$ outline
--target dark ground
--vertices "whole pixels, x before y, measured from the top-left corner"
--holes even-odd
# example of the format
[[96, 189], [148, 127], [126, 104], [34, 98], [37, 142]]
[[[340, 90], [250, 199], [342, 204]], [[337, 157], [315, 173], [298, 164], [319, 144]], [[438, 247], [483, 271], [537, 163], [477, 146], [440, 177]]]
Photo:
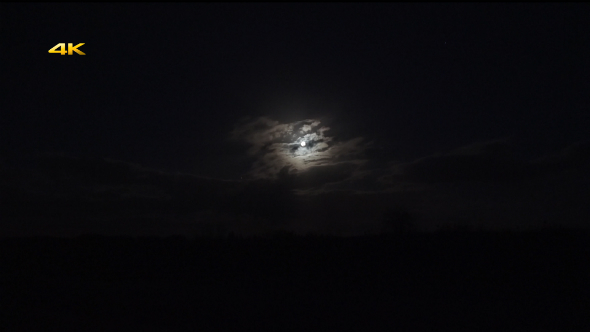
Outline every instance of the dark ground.
[[589, 326], [590, 282], [589, 264], [590, 252], [589, 233], [562, 232], [512, 233], [448, 233], [348, 238], [283, 236], [274, 238], [226, 239], [145, 238], [86, 236], [68, 239], [52, 238], [8, 238], [0, 240], [0, 280], [1, 318], [8, 331], [48, 330], [49, 326], [59, 326], [60, 330], [191, 331], [217, 329], [293, 331], [316, 330], [343, 330], [364, 331], [398, 327], [402, 330], [436, 330], [444, 328], [478, 331], [586, 330]]

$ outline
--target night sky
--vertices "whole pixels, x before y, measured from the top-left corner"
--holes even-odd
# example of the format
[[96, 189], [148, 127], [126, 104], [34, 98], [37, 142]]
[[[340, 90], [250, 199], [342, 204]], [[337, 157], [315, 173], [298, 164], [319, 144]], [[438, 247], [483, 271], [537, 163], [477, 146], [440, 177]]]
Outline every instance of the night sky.
[[[383, 232], [386, 211], [406, 211], [421, 231], [459, 224], [479, 229], [526, 229], [544, 227], [589, 227], [590, 222], [590, 7], [586, 4], [166, 4], [4, 4], [0, 5], [1, 68], [0, 135], [1, 236], [26, 235], [130, 234], [135, 235], [187, 235], [231, 231], [248, 234], [278, 230], [346, 235]], [[84, 56], [47, 53], [57, 43], [83, 43]]]

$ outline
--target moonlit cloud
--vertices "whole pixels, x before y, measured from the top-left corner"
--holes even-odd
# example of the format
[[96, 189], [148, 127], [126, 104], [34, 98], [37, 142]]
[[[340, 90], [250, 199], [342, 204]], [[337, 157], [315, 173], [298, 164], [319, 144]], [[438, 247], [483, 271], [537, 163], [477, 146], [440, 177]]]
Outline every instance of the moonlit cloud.
[[[282, 169], [288, 169], [289, 174], [295, 174], [307, 178], [303, 173], [312, 171], [316, 174], [329, 173], [320, 171], [322, 167], [334, 167], [341, 164], [352, 165], [362, 164], [362, 154], [367, 145], [361, 136], [347, 141], [338, 141], [336, 137], [330, 136], [330, 127], [320, 125], [322, 120], [310, 119], [288, 123], [282, 123], [265, 117], [261, 117], [252, 121], [237, 125], [230, 135], [232, 139], [246, 142], [251, 145], [247, 153], [256, 159], [249, 174], [254, 178], [277, 178]], [[319, 179], [313, 183], [321, 184], [323, 182]], [[353, 171], [348, 165], [345, 169]], [[340, 174], [337, 178], [341, 179], [344, 175]]]

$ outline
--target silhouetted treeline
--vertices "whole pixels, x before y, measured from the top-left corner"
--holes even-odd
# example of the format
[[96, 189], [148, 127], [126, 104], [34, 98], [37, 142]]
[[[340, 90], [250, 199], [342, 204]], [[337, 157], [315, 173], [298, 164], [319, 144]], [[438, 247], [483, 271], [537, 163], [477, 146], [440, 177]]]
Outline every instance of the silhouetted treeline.
[[78, 330], [138, 328], [151, 331], [214, 327], [295, 330], [313, 327], [325, 329], [434, 328], [449, 325], [484, 330], [503, 330], [507, 328], [581, 326], [587, 322], [583, 307], [590, 304], [590, 281], [587, 270], [590, 253], [590, 234], [582, 232], [489, 232], [467, 233], [455, 232], [391, 234], [345, 238], [315, 235], [299, 236], [288, 232], [246, 238], [234, 235], [221, 238], [147, 237], [113, 237], [86, 235], [75, 238], [5, 238], [0, 240], [0, 280], [4, 321], [17, 326], [16, 330], [43, 329], [65, 323]]

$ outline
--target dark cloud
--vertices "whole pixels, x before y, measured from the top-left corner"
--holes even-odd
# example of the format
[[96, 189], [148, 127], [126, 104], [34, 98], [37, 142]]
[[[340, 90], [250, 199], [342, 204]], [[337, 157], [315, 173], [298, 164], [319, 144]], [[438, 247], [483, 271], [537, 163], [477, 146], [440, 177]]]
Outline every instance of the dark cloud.
[[552, 155], [545, 156], [534, 161], [534, 162], [544, 175], [549, 176], [556, 176], [566, 174], [588, 180], [590, 175], [588, 170], [590, 170], [590, 141], [580, 141], [572, 144], [564, 148], [560, 153]]
[[467, 219], [486, 227], [537, 227], [545, 223], [577, 225], [583, 225], [590, 213], [583, 200], [590, 195], [590, 178], [588, 173], [590, 156], [588, 142], [578, 142], [567, 147], [559, 153], [534, 160], [525, 160], [514, 153], [510, 143], [506, 139], [475, 143], [446, 152], [439, 153], [407, 163], [394, 163], [389, 169], [389, 173], [380, 176], [377, 182], [395, 192], [416, 192], [422, 199], [421, 204], [412, 206], [421, 212], [424, 220], [430, 220], [431, 225], [457, 220]]
[[[44, 155], [20, 161], [17, 166], [3, 168], [0, 180], [3, 205], [0, 213], [5, 220], [3, 233], [24, 233], [50, 229], [58, 235], [60, 231], [83, 232], [95, 229], [105, 232], [164, 232], [189, 233], [194, 232], [205, 223], [225, 223], [224, 227], [229, 229], [237, 223], [259, 219], [266, 220], [269, 225], [290, 215], [291, 191], [282, 184], [270, 181], [230, 181], [178, 173], [170, 173], [144, 168], [138, 165], [114, 160], [81, 158], [59, 155]], [[25, 225], [32, 222], [35, 227]]]
[[[0, 171], [0, 193], [2, 197], [0, 234], [73, 234], [92, 232], [107, 234], [218, 234], [230, 231], [247, 234], [286, 229], [304, 233], [309, 231], [351, 235], [382, 230], [383, 215], [393, 207], [407, 211], [415, 217], [419, 229], [432, 229], [442, 224], [468, 220], [478, 227], [532, 227], [545, 223], [582, 225], [590, 213], [584, 198], [590, 195], [589, 161], [590, 151], [588, 142], [574, 143], [558, 153], [529, 161], [518, 158], [505, 140], [476, 143], [406, 163], [362, 160], [364, 149], [356, 142], [346, 141], [340, 146], [331, 146], [331, 155], [325, 160], [300, 169], [291, 164], [283, 164], [274, 177], [237, 181], [224, 180], [181, 173], [168, 173], [117, 160], [82, 158], [52, 154], [5, 163]], [[338, 152], [351, 153], [348, 161], [337, 161]], [[262, 146], [256, 156], [274, 156]], [[298, 129], [303, 130], [311, 122], [303, 122]]]
[[321, 166], [312, 166], [299, 174], [295, 173], [291, 175], [291, 183], [294, 189], [302, 189], [318, 187], [326, 184], [339, 182], [351, 177], [353, 173], [359, 166], [359, 164], [342, 162], [337, 164]]
[[[324, 202], [318, 209], [327, 209], [330, 214], [339, 215], [342, 221], [353, 219], [375, 225], [379, 224], [379, 215], [392, 206], [408, 211], [418, 218], [419, 228], [432, 229], [449, 224], [468, 221], [476, 228], [524, 228], [563, 224], [581, 226], [590, 214], [590, 210], [584, 202], [585, 197], [590, 197], [590, 178], [588, 172], [589, 151], [587, 142], [581, 142], [570, 145], [557, 154], [544, 157], [537, 160], [527, 160], [519, 157], [506, 139], [484, 142], [479, 142], [445, 152], [438, 153], [407, 163], [391, 162], [387, 168], [383, 162], [367, 162], [354, 169], [349, 177], [319, 186], [298, 191], [317, 205], [317, 201]], [[347, 201], [343, 196], [350, 197], [357, 209], [343, 213], [343, 205], [327, 204], [334, 195], [338, 195], [337, 201]]]
[[488, 142], [481, 142], [456, 149], [446, 153], [439, 153], [404, 164], [397, 165], [393, 168], [397, 174], [392, 177], [402, 181], [421, 183], [485, 182], [486, 183], [515, 182], [526, 180], [536, 176], [538, 172], [530, 163], [519, 160], [515, 157], [508, 142], [499, 140]]
[[590, 169], [590, 144], [586, 142], [578, 142], [566, 147], [558, 154], [550, 155], [534, 160], [525, 160], [519, 157], [514, 153], [510, 143], [504, 140], [485, 141], [458, 148], [448, 152], [441, 152], [406, 163], [393, 163], [388, 173], [379, 177], [378, 182], [390, 186], [398, 184], [422, 183], [426, 184], [447, 183], [514, 183], [536, 181], [543, 181], [544, 179], [568, 174], [582, 178], [588, 178], [588, 169]]

